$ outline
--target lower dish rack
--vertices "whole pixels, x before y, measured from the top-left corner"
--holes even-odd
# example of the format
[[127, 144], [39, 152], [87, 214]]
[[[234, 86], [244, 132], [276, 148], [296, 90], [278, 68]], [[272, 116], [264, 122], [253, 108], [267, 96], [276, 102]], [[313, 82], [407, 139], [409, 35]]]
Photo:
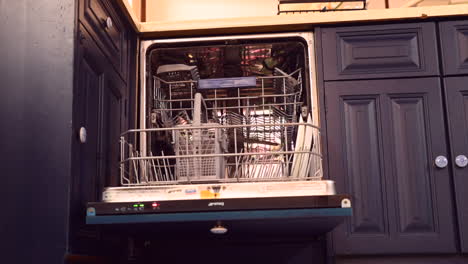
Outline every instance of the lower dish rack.
[[[208, 123], [197, 126], [189, 125], [179, 125], [172, 128], [158, 128], [130, 130], [122, 135], [120, 145], [122, 155], [120, 163], [120, 178], [122, 187], [114, 187], [106, 188], [103, 195], [103, 202], [192, 199], [215, 198], [260, 197], [315, 195], [334, 195], [335, 191], [333, 182], [322, 180], [322, 157], [320, 153], [319, 129], [308, 122], [303, 122], [301, 116], [301, 123], [285, 123], [228, 125]], [[150, 150], [146, 155], [136, 149], [129, 139], [156, 137], [152, 134], [166, 135], [174, 149], [173, 153], [161, 151], [156, 155]], [[288, 134], [296, 136], [288, 139]]]
[[[318, 128], [309, 123], [284, 123], [282, 124], [263, 124], [261, 129], [256, 125], [230, 125], [208, 124], [197, 126], [177, 126], [173, 128], [159, 128], [130, 130], [121, 137], [120, 145], [122, 156], [120, 163], [121, 175], [120, 173], [121, 186], [142, 186], [210, 182], [226, 183], [241, 182], [316, 180], [322, 179], [322, 158], [320, 152]], [[135, 149], [134, 144], [127, 141], [127, 137], [137, 138], [142, 134], [150, 137], [154, 134], [162, 133], [175, 136], [173, 143], [175, 151], [171, 154], [162, 150], [156, 155], [151, 151], [146, 155]], [[298, 131], [300, 139], [295, 142], [302, 142], [301, 146], [282, 142], [276, 143], [258, 139], [260, 134], [265, 133], [268, 129], [268, 133], [288, 134], [288, 130]], [[250, 138], [249, 134], [256, 134]], [[230, 147], [234, 151], [227, 151]]]

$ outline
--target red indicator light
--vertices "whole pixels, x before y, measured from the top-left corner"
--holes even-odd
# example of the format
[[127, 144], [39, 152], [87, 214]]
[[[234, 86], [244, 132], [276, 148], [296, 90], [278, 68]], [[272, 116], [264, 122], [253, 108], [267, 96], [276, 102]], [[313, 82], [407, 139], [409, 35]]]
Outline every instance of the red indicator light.
[[152, 203], [152, 207], [157, 207], [160, 205], [158, 203], [154, 202]]

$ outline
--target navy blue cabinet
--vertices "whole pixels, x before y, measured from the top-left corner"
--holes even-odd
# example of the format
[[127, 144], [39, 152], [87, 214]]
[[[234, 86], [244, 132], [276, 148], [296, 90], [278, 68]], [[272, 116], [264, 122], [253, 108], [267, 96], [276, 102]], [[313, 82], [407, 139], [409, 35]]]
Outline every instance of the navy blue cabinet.
[[[72, 251], [79, 252], [89, 247], [85, 244], [96, 243], [99, 237], [98, 228], [86, 226], [84, 222], [83, 212], [86, 207], [86, 202], [93, 201], [100, 199], [100, 192], [104, 184], [107, 164], [106, 159], [111, 154], [106, 149], [109, 142], [102, 128], [108, 123], [111, 117], [110, 112], [104, 112], [112, 82], [118, 82], [118, 78], [112, 78], [111, 67], [105, 56], [97, 46], [86, 29], [81, 24], [78, 31], [79, 43], [77, 55], [77, 82], [74, 92], [74, 105], [73, 130], [75, 134], [73, 142], [73, 170], [71, 199], [70, 223], [72, 232], [70, 234]], [[95, 244], [92, 248], [98, 250]], [[113, 129], [120, 131], [119, 127]]]
[[352, 218], [333, 232], [333, 240], [336, 254], [342, 255], [355, 254], [435, 253], [456, 253], [456, 245], [449, 168], [438, 168], [433, 164], [437, 156], [447, 156], [447, 145], [444, 124], [442, 101], [442, 93], [439, 77], [417, 79], [400, 79], [329, 82], [325, 83], [326, 112], [328, 138], [329, 172], [331, 178], [336, 181], [337, 192], [352, 193], [354, 209]]
[[468, 21], [449, 21], [440, 23], [439, 27], [440, 29], [441, 51], [443, 60], [443, 71], [444, 75], [449, 75], [468, 74]]
[[131, 64], [136, 55], [129, 52], [130, 47], [136, 47], [136, 38], [130, 31], [129, 26], [125, 24], [110, 0], [79, 0], [78, 5], [78, 15], [75, 61], [75, 82], [73, 91], [72, 154], [72, 182], [70, 190], [70, 219], [69, 248], [71, 254], [104, 255], [115, 250], [109, 242], [109, 234], [94, 226], [85, 225], [85, 214], [86, 202], [99, 201], [104, 186], [118, 186], [118, 172], [119, 150], [119, 138], [121, 133], [129, 128], [129, 98], [132, 92], [130, 88], [135, 82], [134, 77], [135, 63]]
[[458, 219], [461, 248], [464, 253], [468, 252], [468, 176], [468, 168], [466, 165], [467, 161], [465, 157], [468, 157], [468, 75], [461, 77], [453, 77], [445, 78], [445, 87], [450, 139], [451, 143], [451, 162], [453, 170], [453, 178], [455, 193]]
[[[354, 216], [332, 233], [334, 252], [338, 255], [348, 255], [441, 253], [468, 252], [468, 193], [464, 187], [468, 185], [468, 134], [468, 75], [468, 56], [468, 20], [401, 24], [323, 28], [317, 29], [320, 75], [323, 80], [322, 86], [324, 96], [329, 177], [336, 181], [338, 191], [353, 194]], [[447, 163], [436, 166], [436, 158]]]
[[439, 75], [438, 67], [437, 44], [435, 23], [428, 23], [416, 23], [374, 26], [343, 27], [323, 28], [318, 31], [323, 42], [322, 48], [324, 80], [364, 79]]
[[114, 68], [119, 75], [126, 81], [128, 77], [128, 62], [129, 45], [128, 41], [129, 35], [128, 26], [125, 25], [123, 21], [117, 13], [117, 10], [111, 3], [115, 1], [101, 0], [79, 0], [79, 18], [81, 23], [91, 32], [96, 43], [111, 63], [110, 68]]

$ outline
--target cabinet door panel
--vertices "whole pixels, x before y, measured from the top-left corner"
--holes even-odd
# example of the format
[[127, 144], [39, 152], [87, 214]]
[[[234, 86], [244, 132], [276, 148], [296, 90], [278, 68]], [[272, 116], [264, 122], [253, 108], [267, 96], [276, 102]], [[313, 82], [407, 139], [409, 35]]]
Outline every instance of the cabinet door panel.
[[453, 173], [455, 189], [458, 219], [460, 234], [461, 248], [464, 253], [468, 252], [468, 180], [468, 167], [460, 167], [455, 164], [455, 158], [460, 155], [468, 156], [468, 77], [451, 77], [445, 79], [445, 84], [448, 112], [449, 126], [451, 143], [452, 155]]
[[432, 162], [437, 155], [446, 155], [447, 150], [442, 109], [441, 89], [438, 78], [331, 82], [325, 84], [326, 107], [327, 111], [326, 115], [330, 176], [336, 183], [338, 192], [351, 193], [353, 198], [353, 217], [335, 230], [333, 235], [336, 254], [371, 254], [456, 252], [455, 244], [449, 174], [448, 169], [436, 169]]
[[98, 227], [86, 225], [84, 215], [87, 202], [99, 201], [104, 186], [117, 185], [119, 181], [119, 137], [122, 131], [127, 128], [125, 107], [127, 106], [127, 92], [126, 85], [112, 66], [106, 59], [104, 54], [84, 27], [80, 26], [78, 33], [80, 38], [77, 55], [78, 60], [76, 77], [77, 81], [74, 90], [74, 106], [73, 129], [76, 136], [83, 126], [86, 130], [86, 141], [82, 143], [77, 135], [73, 142], [73, 177], [71, 194], [70, 229], [71, 248], [76, 252], [80, 252], [80, 249], [99, 250], [95, 243], [99, 243]]
[[103, 101], [102, 112], [104, 116], [103, 125], [103, 132], [106, 136], [103, 141], [103, 149], [105, 149], [104, 155], [105, 163], [105, 167], [103, 172], [106, 176], [105, 181], [101, 182], [101, 187], [110, 186], [118, 186], [119, 182], [119, 169], [120, 149], [119, 141], [120, 135], [126, 128], [126, 118], [127, 112], [125, 109], [127, 103], [126, 100], [127, 96], [125, 92], [125, 84], [114, 74], [108, 74], [106, 81], [106, 86], [103, 92]]
[[354, 207], [354, 214], [351, 220], [354, 232], [363, 233], [382, 234], [386, 233], [386, 228], [387, 224], [383, 205], [382, 188], [382, 168], [379, 157], [380, 155], [379, 136], [381, 132], [378, 123], [377, 108], [379, 103], [376, 97], [363, 97], [359, 98], [343, 98], [344, 116], [344, 129], [346, 156], [350, 157], [345, 165], [349, 173], [345, 183], [353, 194], [355, 194], [354, 199], [359, 201], [359, 206]]
[[98, 145], [99, 137], [98, 133], [99, 129], [99, 94], [102, 89], [104, 75], [103, 72], [98, 69], [91, 67], [86, 59], [83, 59], [80, 71], [82, 84], [80, 93], [83, 93], [82, 98], [84, 119], [82, 121], [81, 126], [86, 129], [86, 140], [81, 149], [80, 156], [82, 173], [80, 179], [80, 199], [82, 202], [87, 201], [91, 201], [98, 198], [97, 194], [96, 185], [99, 175], [98, 153], [99, 153]]
[[439, 27], [440, 29], [440, 36], [442, 48], [443, 67], [443, 71], [445, 75], [463, 74], [468, 74], [468, 21], [449, 21], [440, 23]]
[[[71, 249], [76, 250], [87, 248], [93, 248], [92, 244], [96, 242], [99, 236], [96, 227], [87, 226], [84, 220], [83, 213], [86, 207], [87, 202], [99, 200], [100, 193], [99, 187], [102, 177], [102, 161], [101, 156], [102, 150], [100, 146], [102, 134], [100, 133], [101, 121], [102, 118], [100, 114], [101, 102], [101, 94], [105, 87], [106, 73], [106, 68], [111, 66], [107, 64], [104, 55], [93, 41], [88, 32], [81, 26], [78, 33], [80, 38], [77, 55], [78, 60], [76, 74], [77, 81], [74, 90], [74, 96], [73, 131], [76, 136], [73, 141], [73, 163], [71, 192], [70, 223], [70, 231]], [[78, 136], [81, 127], [86, 128], [86, 138], [85, 142], [81, 142]]]
[[[127, 81], [128, 47], [128, 32], [123, 22], [112, 5], [112, 1], [102, 0], [79, 0], [79, 17], [80, 21], [93, 36], [97, 44], [102, 48], [103, 52], [124, 80]], [[111, 24], [107, 24], [108, 19]]]
[[430, 172], [427, 167], [427, 161], [432, 159], [428, 155], [428, 143], [426, 123], [424, 109], [424, 94], [418, 95], [411, 95], [407, 97], [403, 95], [394, 95], [390, 97], [391, 106], [391, 123], [393, 135], [393, 153], [394, 161], [392, 165], [394, 174], [393, 175], [394, 183], [398, 191], [396, 196], [398, 212], [398, 233], [436, 232], [432, 216], [434, 215], [431, 198], [431, 187], [434, 183], [430, 181], [431, 177]]
[[324, 28], [317, 31], [321, 34], [324, 63], [324, 80], [366, 79], [396, 77], [427, 76], [439, 74], [438, 67], [437, 52], [435, 28], [435, 23], [413, 23], [409, 24], [401, 24], [343, 27]]
[[101, 112], [102, 102], [101, 104], [102, 92], [105, 89], [107, 76], [106, 71], [109, 66], [106, 62], [105, 57], [84, 28], [80, 27], [79, 35], [81, 40], [78, 53], [79, 59], [77, 73], [78, 83], [74, 90], [75, 96], [74, 106], [75, 110], [74, 123], [74, 130], [78, 133], [81, 127], [86, 128], [86, 142], [80, 142], [78, 137], [76, 140], [78, 142], [76, 150], [79, 164], [76, 169], [76, 175], [74, 178], [74, 186], [76, 189], [77, 206], [82, 209], [85, 208], [86, 202], [93, 201], [99, 198], [98, 184], [102, 175], [101, 169], [102, 165], [101, 155], [102, 151], [100, 144], [102, 135], [100, 131], [102, 120]]

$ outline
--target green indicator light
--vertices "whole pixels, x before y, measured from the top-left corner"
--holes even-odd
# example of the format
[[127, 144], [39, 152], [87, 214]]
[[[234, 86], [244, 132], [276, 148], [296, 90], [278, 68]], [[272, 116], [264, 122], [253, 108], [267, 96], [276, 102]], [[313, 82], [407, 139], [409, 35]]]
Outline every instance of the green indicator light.
[[133, 207], [138, 207], [138, 204], [134, 204]]
[[141, 204], [138, 206], [143, 207], [144, 207], [144, 204]]

